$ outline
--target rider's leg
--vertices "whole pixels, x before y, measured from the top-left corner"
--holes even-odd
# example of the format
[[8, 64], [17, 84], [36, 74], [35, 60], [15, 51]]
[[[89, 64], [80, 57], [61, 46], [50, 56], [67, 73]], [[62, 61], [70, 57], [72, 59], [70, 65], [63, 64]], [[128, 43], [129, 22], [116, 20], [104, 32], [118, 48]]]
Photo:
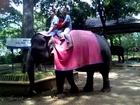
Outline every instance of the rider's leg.
[[66, 39], [68, 43], [71, 43], [71, 38], [69, 34], [65, 34]]
[[56, 34], [60, 39], [64, 36], [60, 33], [62, 33], [62, 30], [58, 30]]
[[52, 36], [54, 37], [56, 34], [56, 33], [57, 32], [53, 31], [51, 32], [47, 35]]
[[71, 39], [68, 33], [72, 30], [69, 28], [65, 28], [63, 32], [63, 36], [64, 35], [67, 42], [71, 42]]
[[72, 43], [71, 38], [69, 34], [69, 32], [72, 30], [69, 28], [65, 28], [64, 33], [66, 40], [68, 44], [68, 48], [67, 49], [71, 48], [73, 46]]

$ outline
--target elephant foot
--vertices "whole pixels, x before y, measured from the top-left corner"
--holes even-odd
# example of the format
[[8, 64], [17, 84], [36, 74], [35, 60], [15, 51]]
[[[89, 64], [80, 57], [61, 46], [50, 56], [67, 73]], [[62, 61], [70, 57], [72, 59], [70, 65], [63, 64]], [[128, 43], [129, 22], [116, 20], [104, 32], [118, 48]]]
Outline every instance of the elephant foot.
[[74, 87], [76, 88], [72, 88], [69, 90], [71, 94], [77, 94], [79, 91], [78, 87]]
[[111, 90], [110, 86], [109, 88], [103, 88], [102, 87], [101, 92], [110, 92]]
[[92, 92], [94, 90], [93, 87], [86, 87], [86, 85], [83, 89], [84, 92]]
[[59, 94], [58, 94], [55, 96], [59, 99], [64, 98], [67, 96], [63, 93]]
[[59, 99], [64, 98], [66, 95], [62, 92], [57, 92], [59, 91], [55, 92], [52, 97], [52, 98], [57, 97]]
[[63, 94], [63, 91], [61, 91], [57, 90], [56, 95], [61, 94]]
[[37, 92], [33, 90], [28, 92], [28, 97], [31, 97], [37, 95]]

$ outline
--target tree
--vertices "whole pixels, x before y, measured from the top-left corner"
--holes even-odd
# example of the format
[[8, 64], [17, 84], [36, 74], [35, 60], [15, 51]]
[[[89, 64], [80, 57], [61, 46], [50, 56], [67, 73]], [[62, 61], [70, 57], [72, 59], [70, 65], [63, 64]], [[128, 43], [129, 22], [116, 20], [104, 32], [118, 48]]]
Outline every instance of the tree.
[[33, 6], [34, 8], [33, 1], [35, 0], [23, 0], [23, 37], [30, 38], [31, 38], [34, 33], [33, 24], [34, 24], [33, 11]]
[[92, 6], [96, 9], [94, 10], [98, 13], [97, 16], [99, 15], [100, 18], [103, 26], [104, 35], [105, 33], [106, 27], [106, 23], [105, 25], [106, 20], [108, 20], [112, 19], [117, 20], [118, 23], [120, 17], [121, 18], [125, 18], [127, 16], [133, 16], [131, 15], [140, 13], [140, 5], [139, 0], [92, 0]]
[[8, 3], [7, 0], [5, 0], [3, 4], [5, 4], [7, 8], [2, 8], [5, 7], [5, 6], [0, 7], [0, 10], [4, 10], [3, 11], [0, 15], [0, 38], [4, 39], [8, 37], [21, 37], [22, 23], [22, 14], [10, 5], [10, 2], [12, 1], [8, 0]]
[[70, 5], [71, 9], [70, 15], [71, 15], [73, 22], [73, 29], [84, 29], [84, 27], [85, 29], [84, 24], [87, 18], [88, 17], [93, 16], [91, 17], [95, 16], [95, 14], [94, 10], [88, 3], [84, 2], [80, 2], [80, 0], [76, 0], [77, 3], [74, 3]]
[[9, 0], [0, 0], [0, 13], [2, 14], [9, 10]]
[[35, 31], [39, 31], [46, 30], [47, 29], [46, 25], [46, 21], [47, 21], [46, 15], [43, 15], [42, 13], [34, 11], [34, 29]]
[[61, 8], [65, 6], [68, 7], [69, 7], [70, 11], [69, 12], [72, 18], [73, 24], [73, 29], [83, 29], [83, 27], [84, 23], [88, 16], [93, 16], [95, 15], [93, 11], [93, 8], [91, 6], [84, 2], [82, 2], [79, 0], [70, 1], [66, 0], [41, 0], [42, 1], [38, 2], [38, 7], [40, 7], [41, 13], [45, 15], [46, 17], [46, 29], [47, 29], [49, 25], [48, 21], [49, 23], [49, 10], [52, 8], [54, 8], [58, 10], [58, 14], [61, 13]]

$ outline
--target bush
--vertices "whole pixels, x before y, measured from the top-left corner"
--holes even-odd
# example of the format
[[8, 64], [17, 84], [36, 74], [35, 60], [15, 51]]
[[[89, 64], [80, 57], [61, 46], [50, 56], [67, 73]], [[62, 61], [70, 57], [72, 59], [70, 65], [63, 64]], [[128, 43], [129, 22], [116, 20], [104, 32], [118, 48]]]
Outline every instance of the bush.
[[6, 57], [4, 56], [0, 56], [0, 64], [5, 64], [6, 62]]
[[[20, 81], [16, 78], [19, 77], [19, 78], [26, 77], [27, 79], [25, 80], [28, 80], [28, 77], [27, 73], [23, 73], [20, 71], [15, 71], [17, 72], [4, 74], [0, 77], [0, 80], [3, 80], [3, 77], [9, 77], [6, 79], [4, 78], [4, 80], [7, 80], [7, 81], [14, 78], [15, 80]], [[50, 76], [54, 75], [54, 70], [48, 70], [46, 71], [41, 71], [35, 72], [35, 80], [45, 78], [48, 76]]]
[[[9, 53], [4, 56], [0, 56], [0, 64], [11, 64], [12, 62], [12, 53]], [[22, 56], [20, 55], [13, 55], [14, 59], [14, 63], [21, 63], [22, 61]]]

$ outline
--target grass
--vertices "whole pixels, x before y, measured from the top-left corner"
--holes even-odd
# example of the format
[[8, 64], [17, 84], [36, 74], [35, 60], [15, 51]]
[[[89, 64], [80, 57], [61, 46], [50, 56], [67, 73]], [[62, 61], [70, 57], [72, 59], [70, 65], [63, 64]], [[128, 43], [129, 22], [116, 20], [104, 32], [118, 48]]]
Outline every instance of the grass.
[[[1, 75], [0, 80], [3, 81], [20, 81], [20, 80], [24, 81], [28, 81], [29, 80], [28, 77], [27, 73], [22, 73], [21, 71], [17, 71], [13, 73], [8, 73]], [[35, 80], [42, 79], [43, 78], [47, 78], [45, 77], [54, 75], [54, 70], [52, 69], [48, 69], [50, 70], [43, 71], [39, 71], [35, 72]]]
[[[140, 58], [140, 55], [138, 54], [134, 54], [136, 55], [129, 54], [131, 55], [126, 56], [128, 55], [124, 55], [124, 59], [127, 60], [135, 58]], [[112, 55], [112, 61], [118, 61], [118, 56], [116, 55]]]

